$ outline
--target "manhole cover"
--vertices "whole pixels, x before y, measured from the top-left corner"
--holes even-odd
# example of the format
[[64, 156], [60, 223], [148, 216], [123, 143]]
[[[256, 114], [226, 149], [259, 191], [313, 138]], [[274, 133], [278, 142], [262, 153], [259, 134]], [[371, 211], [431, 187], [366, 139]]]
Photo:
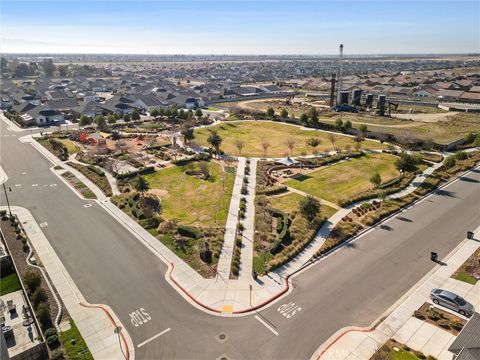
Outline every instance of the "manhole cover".
[[227, 341], [228, 340], [228, 336], [224, 333], [222, 333], [218, 334], [215, 338], [219, 343], [223, 343]]

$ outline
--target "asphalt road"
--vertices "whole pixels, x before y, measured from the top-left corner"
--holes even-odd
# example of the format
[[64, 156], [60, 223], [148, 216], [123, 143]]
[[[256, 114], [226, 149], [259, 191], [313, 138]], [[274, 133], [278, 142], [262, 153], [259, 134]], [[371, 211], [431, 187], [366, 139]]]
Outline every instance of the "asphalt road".
[[[88, 302], [110, 305], [126, 327], [136, 347], [135, 351], [137, 359], [216, 359], [225, 354], [229, 359], [308, 359], [318, 346], [340, 328], [349, 325], [366, 326], [376, 319], [435, 265], [429, 261], [430, 250], [436, 250], [442, 258], [464, 239], [466, 231], [480, 225], [480, 173], [476, 171], [386, 223], [387, 227], [371, 231], [353, 244], [322, 261], [293, 279], [294, 290], [286, 297], [258, 314], [278, 335], [272, 332], [252, 315], [240, 318], [221, 318], [203, 313], [186, 302], [164, 279], [166, 265], [162, 262], [95, 202], [79, 199], [49, 168], [53, 165], [30, 145], [19, 143], [18, 137], [29, 133], [7, 132], [5, 124], [0, 124], [0, 162], [9, 177], [7, 184], [12, 190], [9, 194], [10, 204], [27, 207], [39, 223], [48, 223], [42, 229]], [[137, 328], [131, 323], [130, 313], [142, 308], [150, 315], [151, 320]], [[288, 318], [278, 311], [280, 305], [293, 302], [301, 308]], [[169, 327], [170, 331], [140, 347], [141, 343]], [[226, 341], [219, 341], [214, 338], [221, 333], [226, 334]], [[95, 204], [85, 209], [87, 203]], [[1, 203], [6, 204], [2, 194]]]

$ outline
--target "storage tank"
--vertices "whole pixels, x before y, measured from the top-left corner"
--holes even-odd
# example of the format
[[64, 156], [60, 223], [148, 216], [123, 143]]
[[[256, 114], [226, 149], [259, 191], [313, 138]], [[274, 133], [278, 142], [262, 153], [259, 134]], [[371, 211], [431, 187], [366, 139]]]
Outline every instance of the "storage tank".
[[379, 95], [377, 101], [377, 109], [383, 109], [385, 105], [386, 97], [385, 95]]
[[340, 104], [338, 105], [348, 104], [349, 102], [349, 92], [347, 91], [341, 91], [340, 94]]
[[371, 108], [373, 104], [373, 100], [374, 96], [373, 94], [367, 94], [366, 96], [366, 100], [365, 107], [367, 108]]
[[362, 90], [358, 89], [354, 89], [352, 93], [352, 105], [356, 106], [360, 106], [361, 104], [361, 100]]

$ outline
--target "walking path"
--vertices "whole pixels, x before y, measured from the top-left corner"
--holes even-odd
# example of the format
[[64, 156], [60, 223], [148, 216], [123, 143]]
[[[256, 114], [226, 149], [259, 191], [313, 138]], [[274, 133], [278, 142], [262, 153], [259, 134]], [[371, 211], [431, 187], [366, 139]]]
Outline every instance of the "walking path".
[[[90, 305], [83, 296], [38, 225], [29, 211], [23, 207], [12, 206], [10, 211], [17, 216], [40, 260], [70, 315], [83, 337], [93, 357], [97, 359], [125, 359], [125, 355], [129, 353], [129, 359], [134, 359], [134, 348], [133, 343], [127, 333], [122, 330], [118, 336], [114, 331], [116, 326], [122, 326], [120, 321], [109, 307], [105, 305]], [[122, 339], [121, 349], [119, 343], [119, 335]], [[1, 209], [8, 209], [2, 205]]]
[[[103, 168], [100, 168], [96, 166], [96, 167], [104, 173], [111, 187], [113, 195], [117, 195], [121, 194], [121, 193], [118, 188], [116, 178], [109, 172]], [[77, 153], [76, 153], [69, 156], [69, 161], [75, 163], [85, 166], [89, 166], [86, 164], [77, 160], [76, 157]]]
[[234, 183], [225, 229], [224, 240], [220, 256], [217, 267], [217, 277], [223, 280], [228, 280], [230, 275], [232, 259], [235, 243], [235, 239], [237, 231], [238, 216], [240, 200], [242, 196], [241, 193], [243, 182], [246, 160], [242, 157], [238, 162]]
[[[36, 141], [32, 142], [32, 136], [25, 136], [19, 140], [29, 142], [54, 163], [70, 171], [89, 187], [99, 197], [96, 201], [140, 241], [170, 267], [165, 279], [173, 285], [186, 300], [201, 310], [228, 316], [239, 315], [260, 307], [286, 293], [290, 290], [287, 278], [293, 273], [303, 268], [323, 244], [332, 229], [351, 209], [359, 204], [354, 204], [345, 209], [341, 209], [335, 214], [320, 228], [312, 242], [298, 255], [288, 263], [256, 281], [252, 279], [253, 244], [249, 239], [253, 239], [254, 231], [254, 207], [249, 205], [254, 205], [254, 192], [250, 191], [247, 197], [247, 210], [244, 222], [245, 229], [241, 254], [241, 268], [238, 280], [229, 280], [233, 252], [244, 171], [246, 159], [240, 157], [227, 220], [224, 245], [218, 264], [217, 277], [213, 279], [206, 279], [202, 277], [169, 249], [120, 209], [110, 202], [100, 189], [79, 172], [62, 162]], [[249, 178], [249, 186], [251, 190], [255, 184], [255, 173], [256, 159], [251, 159], [251, 172]], [[404, 190], [403, 195], [414, 191], [426, 177], [419, 175], [413, 185]], [[430, 173], [433, 169], [429, 168], [423, 174]], [[441, 166], [437, 164], [432, 167]]]
[[249, 193], [245, 196], [246, 200], [246, 209], [244, 223], [245, 228], [242, 235], [242, 242], [239, 278], [244, 280], [248, 280], [252, 278], [253, 264], [253, 254], [254, 248], [253, 248], [255, 229], [255, 199], [256, 179], [257, 159], [250, 159], [250, 172], [248, 176], [248, 185]]
[[[480, 305], [480, 281], [475, 285], [456, 280], [450, 277], [460, 265], [464, 263], [480, 246], [480, 242], [477, 240], [465, 240], [443, 261], [447, 265], [438, 265], [408, 292], [393, 306], [395, 310], [375, 328], [359, 328], [349, 327], [340, 330], [316, 350], [310, 360], [340, 360], [369, 359], [388, 339], [393, 338], [399, 342], [405, 344], [414, 350], [423, 352], [425, 356], [430, 355], [440, 360], [451, 360], [453, 354], [449, 352], [448, 348], [455, 338], [453, 334], [412, 316], [414, 311], [421, 307], [425, 302], [429, 302], [430, 291], [434, 288], [440, 288], [452, 291], [463, 297], [478, 309]], [[475, 230], [475, 239], [480, 239], [480, 227]], [[467, 319], [458, 314], [453, 313], [459, 317]]]

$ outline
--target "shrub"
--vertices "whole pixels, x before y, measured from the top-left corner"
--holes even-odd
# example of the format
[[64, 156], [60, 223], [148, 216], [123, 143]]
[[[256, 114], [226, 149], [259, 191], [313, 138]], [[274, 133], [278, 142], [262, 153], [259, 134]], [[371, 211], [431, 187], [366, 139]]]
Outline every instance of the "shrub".
[[59, 360], [64, 359], [64, 353], [59, 349], [55, 349], [51, 354], [51, 360]]
[[443, 320], [440, 320], [436, 323], [440, 326], [444, 328], [449, 328], [449, 321], [447, 320], [441, 319]]
[[29, 270], [25, 275], [24, 278], [24, 282], [31, 293], [33, 293], [40, 285], [42, 281], [40, 274], [33, 270]]
[[417, 310], [415, 310], [414, 315], [417, 319], [424, 320], [425, 318], [425, 317], [421, 311]]
[[422, 352], [418, 351], [413, 351], [413, 354], [416, 356], [420, 359], [425, 359], [426, 357]]
[[177, 229], [179, 234], [183, 236], [192, 238], [197, 239], [201, 237], [202, 236], [201, 232], [197, 229], [193, 227], [183, 225], [179, 225]]
[[59, 344], [58, 335], [51, 335], [46, 339], [48, 346], [52, 349], [58, 347]]
[[238, 222], [237, 225], [237, 231], [241, 233], [245, 228], [243, 224], [244, 223]]
[[37, 312], [36, 314], [42, 328], [43, 329], [47, 329], [51, 327], [52, 327], [52, 325], [49, 308], [48, 307], [46, 303], [41, 303], [38, 307]]
[[455, 154], [455, 159], [458, 160], [466, 160], [468, 157], [467, 153], [464, 151], [457, 151]]
[[47, 329], [44, 333], [45, 337], [47, 338], [53, 335], [57, 335], [57, 330], [54, 328], [51, 328]]
[[247, 195], [248, 193], [248, 187], [245, 185], [243, 185], [241, 189], [241, 194], [243, 195]]
[[46, 291], [41, 287], [38, 287], [33, 294], [32, 299], [32, 301], [34, 308], [38, 308], [39, 305], [47, 300], [48, 298]]
[[456, 163], [455, 157], [453, 156], [449, 156], [444, 160], [443, 165], [446, 169], [452, 168]]
[[450, 327], [455, 330], [459, 331], [463, 328], [463, 324], [460, 321], [456, 320], [452, 320], [449, 324]]
[[238, 236], [238, 238], [237, 236], [235, 240], [235, 244], [237, 247], [241, 247], [242, 245], [242, 238]]

